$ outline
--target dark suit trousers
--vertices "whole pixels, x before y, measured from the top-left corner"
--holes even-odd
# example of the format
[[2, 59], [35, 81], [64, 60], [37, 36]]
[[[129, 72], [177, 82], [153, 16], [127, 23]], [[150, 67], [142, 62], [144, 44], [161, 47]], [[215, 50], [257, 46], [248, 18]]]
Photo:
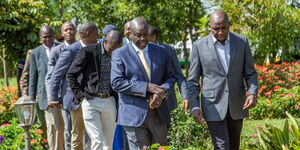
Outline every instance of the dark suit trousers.
[[157, 112], [154, 108], [154, 110], [149, 109], [146, 117], [144, 122], [141, 126], [137, 127], [133, 127], [123, 126], [124, 129], [126, 133], [128, 140], [129, 148], [130, 150], [134, 150], [143, 149], [144, 146], [149, 146], [153, 144], [158, 143], [161, 145], [167, 145], [167, 124], [162, 124], [160, 120]]
[[207, 121], [208, 128], [210, 132], [212, 139], [212, 140], [214, 147], [215, 150], [239, 150], [240, 141], [240, 137], [243, 123], [243, 119], [235, 120], [232, 119], [228, 111], [226, 116], [224, 120], [220, 121]]

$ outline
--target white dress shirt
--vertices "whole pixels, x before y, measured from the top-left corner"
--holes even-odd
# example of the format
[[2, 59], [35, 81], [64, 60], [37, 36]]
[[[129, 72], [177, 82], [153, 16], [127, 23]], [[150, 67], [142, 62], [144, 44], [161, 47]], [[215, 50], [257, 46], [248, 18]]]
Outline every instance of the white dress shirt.
[[222, 65], [225, 72], [228, 73], [228, 69], [230, 60], [230, 40], [229, 33], [227, 37], [224, 45], [221, 44], [221, 42], [217, 41], [217, 39], [212, 35], [214, 45], [217, 52], [217, 54]]

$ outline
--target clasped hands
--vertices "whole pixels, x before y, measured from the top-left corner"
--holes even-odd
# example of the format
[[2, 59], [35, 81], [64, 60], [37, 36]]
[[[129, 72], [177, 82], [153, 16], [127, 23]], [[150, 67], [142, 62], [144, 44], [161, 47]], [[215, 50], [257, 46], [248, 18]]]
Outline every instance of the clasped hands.
[[62, 108], [62, 104], [60, 103], [52, 103], [50, 99], [48, 99], [48, 106], [52, 108], [57, 107], [58, 108]]
[[150, 99], [153, 99], [149, 101], [149, 103], [150, 109], [154, 109], [159, 107], [161, 104], [163, 99], [166, 98], [166, 93], [164, 87], [160, 86], [157, 85], [152, 83], [148, 83], [147, 88], [147, 92], [151, 93]]

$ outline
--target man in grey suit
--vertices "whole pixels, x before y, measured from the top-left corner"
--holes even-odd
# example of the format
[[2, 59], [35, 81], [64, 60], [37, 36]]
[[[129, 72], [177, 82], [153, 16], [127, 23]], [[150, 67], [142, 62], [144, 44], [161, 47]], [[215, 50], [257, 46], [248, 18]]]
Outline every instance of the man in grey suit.
[[[64, 128], [60, 127], [57, 128], [61, 129], [58, 135], [62, 136], [60, 138], [64, 137], [65, 149], [66, 150], [71, 150], [71, 116], [69, 110], [65, 107], [68, 107], [62, 101], [62, 97], [66, 94], [67, 84], [66, 82], [62, 82], [60, 85], [59, 89], [60, 91], [59, 95], [59, 99], [51, 99], [50, 94], [51, 96], [50, 85], [50, 81], [53, 70], [61, 52], [68, 46], [72, 44], [76, 41], [75, 37], [76, 31], [75, 25], [71, 22], [66, 22], [62, 25], [61, 30], [61, 34], [63, 38], [64, 36], [64, 42], [54, 48], [51, 52], [48, 63], [48, 71], [46, 77], [46, 89], [48, 96], [48, 105], [51, 107], [57, 107], [53, 109], [58, 109], [58, 111], [61, 111], [62, 116], [56, 116], [57, 120], [57, 126], [58, 126], [62, 123], [58, 123], [63, 121], [64, 125]], [[63, 104], [63, 109], [61, 109], [61, 104]], [[61, 118], [64, 120], [59, 120]]]
[[41, 111], [38, 115], [40, 119], [44, 117], [46, 121], [47, 131], [47, 137], [49, 145], [49, 150], [56, 149], [63, 149], [63, 143], [58, 143], [64, 140], [56, 140], [57, 136], [56, 136], [58, 131], [53, 125], [54, 120], [53, 114], [60, 113], [53, 108], [48, 107], [47, 98], [47, 94], [45, 86], [45, 79], [47, 71], [48, 57], [49, 59], [51, 49], [52, 49], [60, 43], [54, 43], [54, 32], [51, 26], [46, 25], [46, 26], [41, 27], [40, 32], [40, 39], [43, 44], [33, 50], [32, 51], [30, 57], [30, 63], [29, 86], [29, 95], [34, 101], [38, 101], [39, 107]]
[[[228, 150], [239, 150], [240, 136], [243, 122], [243, 118], [248, 117], [249, 113], [248, 110], [256, 106], [256, 98], [258, 89], [257, 74], [253, 64], [253, 60], [250, 48], [246, 37], [233, 33], [229, 31], [230, 26], [229, 19], [226, 13], [222, 11], [216, 10], [211, 14], [210, 23], [211, 34], [194, 42], [191, 54], [191, 63], [188, 84], [191, 101], [192, 114], [195, 121], [199, 124], [203, 125], [202, 118], [202, 114], [208, 126], [215, 149]], [[199, 98], [200, 86], [201, 88], [201, 98]], [[201, 99], [201, 109], [198, 107]], [[201, 84], [198, 83], [201, 76]], [[247, 86], [247, 95], [246, 92], [245, 86]]]
[[[171, 59], [171, 66], [173, 67], [174, 73], [174, 77], [180, 90], [182, 98], [183, 98], [183, 106], [185, 111], [189, 110], [188, 109], [189, 100], [188, 95], [187, 84], [186, 79], [183, 74], [180, 67], [179, 61], [176, 55], [175, 50], [174, 48], [168, 45], [158, 42], [159, 31], [158, 30], [156, 27], [150, 25], [149, 28], [149, 42], [156, 44], [164, 48], [165, 48]], [[170, 89], [169, 97], [168, 95], [167, 102], [168, 106], [170, 110], [173, 110], [177, 108], [177, 102], [174, 86]]]

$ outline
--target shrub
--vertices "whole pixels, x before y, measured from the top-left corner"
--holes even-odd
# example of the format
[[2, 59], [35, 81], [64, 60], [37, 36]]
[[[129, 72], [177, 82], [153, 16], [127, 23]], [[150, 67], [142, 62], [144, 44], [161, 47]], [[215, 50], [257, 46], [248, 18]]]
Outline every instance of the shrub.
[[211, 143], [209, 131], [208, 132], [207, 126], [203, 127], [195, 123], [191, 116], [190, 117], [190, 113], [186, 114], [183, 109], [182, 106], [182, 101], [179, 97], [178, 93], [177, 91], [178, 103], [179, 101], [178, 108], [174, 110], [171, 114], [171, 124], [169, 127], [169, 137], [168, 135], [169, 145], [171, 145], [171, 150], [180, 150], [185, 148], [194, 147], [197, 149], [206, 149], [210, 148], [210, 150], [212, 145]]
[[[23, 149], [25, 148], [24, 134], [24, 130], [20, 127], [18, 126], [18, 122], [16, 118], [13, 118], [10, 123], [6, 123], [1, 125], [0, 128], [0, 136], [4, 138], [2, 142], [1, 144], [0, 142], [0, 150], [4, 150]], [[42, 139], [42, 138], [43, 131], [40, 129], [38, 129], [39, 124], [31, 126], [30, 130], [31, 146], [33, 150], [40, 150], [45, 149], [41, 146], [46, 145], [47, 141], [46, 139]]]
[[283, 112], [287, 111], [291, 113], [292, 115], [296, 116], [300, 116], [300, 90], [300, 86], [295, 86], [294, 88], [288, 89], [281, 88], [279, 89], [268, 98], [267, 97], [263, 97], [259, 98], [257, 105], [255, 108], [251, 109], [251, 119], [268, 119], [281, 118], [285, 118], [286, 116]]
[[273, 94], [277, 92], [279, 88], [284, 88], [289, 89], [294, 87], [295, 86], [299, 86], [300, 76], [300, 64], [297, 62], [287, 63], [283, 62], [282, 64], [272, 64], [268, 66], [254, 65], [257, 70], [259, 77], [258, 75], [259, 86], [260, 84], [259, 92], [259, 96], [269, 98]]
[[295, 119], [290, 114], [286, 112], [286, 114], [289, 118], [290, 119], [285, 121], [283, 129], [280, 129], [272, 125], [268, 124], [265, 125], [265, 128], [257, 129], [257, 133], [256, 142], [252, 144], [249, 145], [249, 149], [276, 150], [293, 150], [300, 149], [299, 140], [300, 142], [300, 131], [299, 126], [300, 128], [300, 123]]
[[17, 90], [16, 88], [8, 87], [9, 88], [4, 88], [0, 89], [0, 123], [9, 123], [9, 122], [12, 118], [16, 116], [14, 104], [17, 100], [18, 98], [17, 94]]

